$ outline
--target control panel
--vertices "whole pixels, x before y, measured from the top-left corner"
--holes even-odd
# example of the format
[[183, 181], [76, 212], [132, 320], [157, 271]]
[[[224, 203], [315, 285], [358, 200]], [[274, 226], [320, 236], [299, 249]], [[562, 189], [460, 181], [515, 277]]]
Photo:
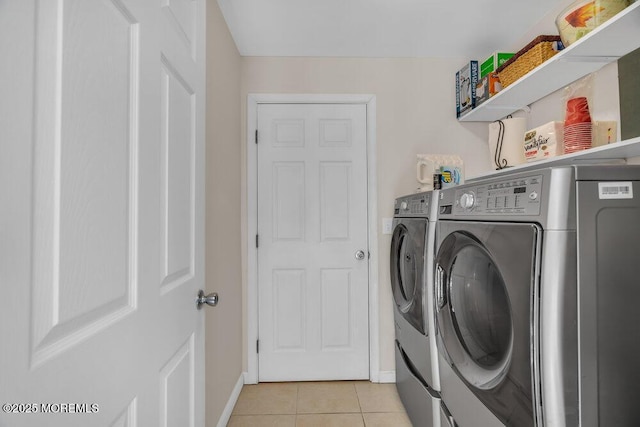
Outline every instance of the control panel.
[[470, 215], [505, 214], [540, 215], [540, 197], [542, 189], [542, 175], [513, 179], [507, 179], [476, 186], [470, 186], [456, 191], [453, 209], [454, 214]]
[[418, 194], [416, 195], [408, 196], [396, 199], [394, 213], [397, 216], [411, 216], [415, 215], [420, 216], [425, 216], [429, 214], [429, 194]]

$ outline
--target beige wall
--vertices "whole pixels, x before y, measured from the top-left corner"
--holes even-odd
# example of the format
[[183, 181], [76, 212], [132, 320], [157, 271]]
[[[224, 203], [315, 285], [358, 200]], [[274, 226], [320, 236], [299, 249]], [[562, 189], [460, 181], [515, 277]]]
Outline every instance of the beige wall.
[[207, 89], [206, 160], [206, 292], [219, 292], [220, 302], [216, 308], [206, 308], [206, 425], [215, 427], [242, 372], [241, 356], [243, 352], [242, 340], [242, 278], [240, 242], [241, 226], [239, 213], [240, 205], [240, 126], [240, 75], [241, 59], [215, 0], [207, 0]]
[[[464, 159], [467, 175], [476, 175], [489, 169], [486, 123], [459, 123], [455, 117], [454, 73], [465, 60], [423, 59], [296, 58], [282, 58], [242, 57], [242, 91], [243, 159], [246, 152], [245, 132], [247, 95], [251, 93], [283, 93], [372, 94], [376, 96], [377, 110], [377, 174], [378, 220], [377, 229], [381, 230], [382, 219], [392, 217], [394, 197], [413, 192], [416, 186], [415, 175], [416, 154], [423, 153], [459, 154]], [[390, 241], [390, 235], [379, 235], [378, 243], [380, 320], [380, 372], [386, 372], [395, 370], [393, 342], [394, 337], [392, 299], [390, 289], [388, 264]], [[246, 199], [245, 167], [243, 163], [242, 182], [243, 201]], [[243, 242], [243, 257], [246, 257], [246, 249]], [[246, 355], [242, 355], [246, 370]], [[246, 293], [246, 282], [242, 286]], [[246, 324], [243, 333], [246, 338]], [[243, 228], [247, 221], [243, 218]]]

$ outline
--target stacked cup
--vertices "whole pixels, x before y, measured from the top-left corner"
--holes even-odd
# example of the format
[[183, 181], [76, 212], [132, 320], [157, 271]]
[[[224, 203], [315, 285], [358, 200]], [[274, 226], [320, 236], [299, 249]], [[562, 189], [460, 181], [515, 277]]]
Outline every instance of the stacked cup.
[[567, 104], [564, 128], [564, 153], [572, 153], [591, 148], [592, 144], [592, 126], [591, 117], [589, 111], [588, 102], [586, 97], [578, 97], [567, 100]]

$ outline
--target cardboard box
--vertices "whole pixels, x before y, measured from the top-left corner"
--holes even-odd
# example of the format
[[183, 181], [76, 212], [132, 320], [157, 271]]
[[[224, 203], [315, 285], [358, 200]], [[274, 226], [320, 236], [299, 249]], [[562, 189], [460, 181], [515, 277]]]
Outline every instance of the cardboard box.
[[456, 112], [458, 118], [465, 112], [475, 107], [476, 103], [476, 89], [479, 78], [478, 61], [472, 60], [456, 73], [455, 89], [456, 91]]
[[497, 73], [493, 73], [493, 72], [486, 75], [480, 79], [477, 85], [476, 92], [476, 107], [482, 103], [497, 93], [502, 89]]
[[478, 83], [476, 87], [476, 106], [481, 104], [490, 98], [489, 85], [489, 76], [484, 76], [486, 77], [481, 78]]
[[495, 52], [484, 61], [483, 61], [480, 67], [480, 78], [481, 78], [490, 73], [495, 71], [500, 66], [514, 55], [514, 53], [499, 52]]

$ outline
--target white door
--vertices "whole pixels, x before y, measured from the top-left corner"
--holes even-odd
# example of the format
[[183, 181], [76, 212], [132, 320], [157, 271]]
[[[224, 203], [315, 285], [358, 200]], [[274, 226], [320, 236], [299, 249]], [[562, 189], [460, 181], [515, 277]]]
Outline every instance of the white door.
[[366, 105], [278, 104], [261, 104], [258, 108], [258, 197], [259, 381], [369, 379], [367, 191]]
[[0, 52], [4, 66], [0, 67], [0, 320], [0, 427], [41, 426], [204, 426], [203, 342], [204, 310], [197, 311], [194, 298], [204, 283], [203, 268], [204, 0], [177, 0], [150, 2], [127, 0], [16, 0], [0, 2]]

